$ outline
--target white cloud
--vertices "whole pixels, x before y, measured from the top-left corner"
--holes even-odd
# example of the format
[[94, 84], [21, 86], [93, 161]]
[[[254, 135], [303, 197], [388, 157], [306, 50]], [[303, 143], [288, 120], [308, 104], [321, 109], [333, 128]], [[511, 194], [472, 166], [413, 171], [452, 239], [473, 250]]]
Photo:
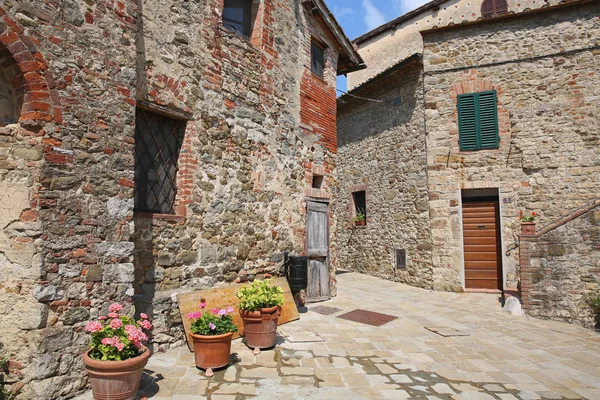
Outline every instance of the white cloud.
[[342, 7], [334, 6], [333, 11], [333, 13], [336, 18], [336, 19], [340, 20], [347, 16], [354, 14], [354, 10], [352, 8], [348, 7]]
[[398, 16], [405, 14], [425, 4], [431, 0], [395, 0], [394, 7], [398, 13]]
[[363, 6], [365, 10], [365, 14], [364, 19], [366, 25], [369, 30], [371, 30], [385, 23], [385, 18], [382, 12], [377, 9], [374, 5], [371, 0], [363, 0]]

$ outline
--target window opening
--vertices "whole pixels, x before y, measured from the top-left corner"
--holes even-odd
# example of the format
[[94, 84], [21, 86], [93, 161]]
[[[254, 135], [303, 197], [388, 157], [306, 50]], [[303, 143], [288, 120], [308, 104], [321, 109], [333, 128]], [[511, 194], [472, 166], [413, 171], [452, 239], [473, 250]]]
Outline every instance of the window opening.
[[496, 90], [478, 93], [462, 94], [458, 96], [457, 104], [458, 110], [459, 140], [460, 150], [466, 150], [492, 149], [499, 147], [499, 139], [498, 124]]
[[321, 78], [325, 77], [324, 76], [324, 49], [312, 40], [311, 47], [311, 69], [314, 74]]
[[362, 191], [353, 192], [352, 195], [354, 207], [354, 215], [353, 220], [355, 223], [355, 225], [366, 225], [367, 212], [366, 207], [366, 193], [364, 190]]
[[324, 177], [321, 175], [313, 174], [312, 187], [316, 189], [321, 189], [323, 182]]
[[225, 0], [222, 17], [223, 25], [224, 23], [226, 29], [234, 31], [238, 35], [246, 39], [250, 39], [251, 29], [251, 0]]
[[186, 128], [186, 121], [171, 118], [138, 108], [136, 112], [135, 141], [135, 172], [134, 207], [135, 211], [169, 214], [174, 214], [174, 209], [176, 193], [176, 180], [178, 160]]
[[406, 269], [406, 250], [404, 249], [395, 249], [395, 260], [396, 266], [395, 264], [396, 269]]
[[484, 0], [482, 4], [481, 12], [484, 19], [491, 18], [508, 13], [508, 7], [507, 0]]

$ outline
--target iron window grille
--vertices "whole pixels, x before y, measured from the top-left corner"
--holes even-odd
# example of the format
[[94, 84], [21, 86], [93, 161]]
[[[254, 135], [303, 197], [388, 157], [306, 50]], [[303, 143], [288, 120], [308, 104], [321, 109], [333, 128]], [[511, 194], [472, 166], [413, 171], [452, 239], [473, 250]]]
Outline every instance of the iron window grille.
[[222, 17], [223, 24], [227, 30], [234, 30], [234, 33], [246, 39], [249, 39], [251, 31], [251, 0], [225, 0]]
[[398, 269], [406, 269], [406, 250], [404, 249], [395, 249], [395, 268]]
[[135, 144], [135, 170], [134, 207], [135, 211], [168, 214], [174, 214], [174, 209], [176, 194], [176, 177], [178, 169], [178, 160], [182, 145], [187, 121], [170, 118], [147, 110], [136, 108]]

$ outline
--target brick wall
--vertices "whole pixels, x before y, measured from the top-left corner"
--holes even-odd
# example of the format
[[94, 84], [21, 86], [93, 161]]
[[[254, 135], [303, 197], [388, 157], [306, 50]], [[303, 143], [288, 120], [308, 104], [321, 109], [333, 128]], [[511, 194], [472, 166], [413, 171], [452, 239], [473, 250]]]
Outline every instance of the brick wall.
[[600, 291], [600, 213], [597, 201], [591, 206], [560, 219], [552, 226], [546, 227], [537, 234], [521, 236], [519, 251], [521, 266], [521, 296], [524, 310], [530, 315], [541, 318], [558, 320], [582, 325], [591, 328], [595, 327], [597, 322], [587, 301], [588, 296], [598, 295]]
[[[175, 293], [263, 275], [279, 268], [284, 250], [298, 254], [305, 252], [305, 196], [330, 197], [329, 188], [334, 185], [336, 52], [328, 52], [327, 84], [305, 86], [301, 97], [303, 78], [311, 65], [306, 49], [313, 34], [333, 46], [314, 17], [290, 0], [254, 1], [258, 21], [249, 42], [221, 29], [222, 0], [187, 2], [8, 2], [0, 8], [0, 65], [20, 106], [18, 122], [0, 128], [0, 272], [5, 284], [0, 288], [0, 301], [7, 306], [0, 311], [3, 352], [11, 360], [8, 380], [19, 399], [57, 399], [84, 389], [88, 380], [76, 355], [87, 349], [88, 336], [82, 332], [87, 321], [105, 312], [111, 301], [125, 302], [126, 311], [145, 312], [153, 316], [152, 345], [156, 351], [184, 343], [177, 305], [173, 301]], [[137, 103], [157, 106], [161, 111], [188, 118], [177, 173], [176, 215], [134, 214], [135, 113]], [[326, 175], [323, 189], [312, 189], [313, 173]], [[328, 119], [323, 120], [312, 110], [307, 114], [307, 107], [328, 107]], [[305, 108], [301, 118], [303, 100], [315, 89], [318, 101]]]

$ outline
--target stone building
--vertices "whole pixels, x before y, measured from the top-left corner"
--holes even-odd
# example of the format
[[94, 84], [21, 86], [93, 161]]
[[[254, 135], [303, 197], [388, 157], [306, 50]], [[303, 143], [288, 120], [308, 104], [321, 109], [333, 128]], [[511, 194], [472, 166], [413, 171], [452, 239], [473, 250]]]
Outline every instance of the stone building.
[[[89, 340], [82, 327], [116, 300], [154, 316], [153, 343], [155, 350], [181, 344], [183, 335], [174, 295], [182, 291], [208, 287], [249, 275], [274, 271], [286, 251], [299, 254], [306, 252], [307, 210], [309, 203], [326, 204], [331, 200], [336, 150], [336, 75], [360, 69], [363, 63], [322, 0], [79, 1], [5, 0], [0, 8], [0, 228], [0, 341], [10, 374], [4, 378], [21, 399], [54, 399], [68, 397], [87, 386], [81, 358]], [[319, 254], [319, 274], [333, 275], [335, 253]], [[336, 291], [333, 278], [330, 287], [321, 287], [323, 292]], [[326, 211], [317, 223], [331, 223]]]
[[[381, 58], [379, 65], [349, 75], [351, 93], [341, 97], [338, 109], [338, 181], [336, 217], [338, 228], [338, 265], [436, 290], [499, 291], [520, 288], [528, 301], [524, 305], [532, 314], [591, 324], [583, 298], [600, 287], [599, 227], [594, 209], [600, 192], [600, 153], [598, 129], [600, 8], [598, 2], [581, 1], [561, 2], [493, 1], [434, 1], [357, 39], [360, 54], [369, 62]], [[558, 233], [543, 229], [538, 244], [523, 252], [528, 260], [519, 260], [520, 212], [538, 214], [538, 226], [552, 226]], [[366, 211], [366, 226], [355, 226], [352, 220], [361, 209], [361, 203]], [[486, 13], [490, 6], [496, 12]]]

